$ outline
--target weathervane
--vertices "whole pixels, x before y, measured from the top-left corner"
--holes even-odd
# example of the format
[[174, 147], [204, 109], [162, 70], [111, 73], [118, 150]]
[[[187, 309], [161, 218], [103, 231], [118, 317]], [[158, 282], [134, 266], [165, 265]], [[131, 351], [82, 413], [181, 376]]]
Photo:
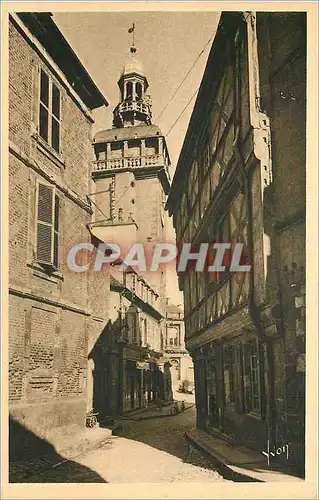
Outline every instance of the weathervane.
[[135, 23], [133, 23], [131, 28], [129, 28], [128, 32], [131, 33], [132, 33], [132, 46], [130, 48], [131, 53], [136, 53], [135, 40]]

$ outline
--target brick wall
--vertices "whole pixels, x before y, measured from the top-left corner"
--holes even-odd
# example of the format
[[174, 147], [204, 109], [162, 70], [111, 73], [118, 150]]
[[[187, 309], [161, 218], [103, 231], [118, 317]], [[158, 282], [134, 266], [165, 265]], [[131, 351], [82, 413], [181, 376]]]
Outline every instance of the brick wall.
[[9, 235], [9, 280], [11, 284], [14, 283], [23, 286], [27, 279], [28, 271], [27, 267], [20, 264], [28, 261], [28, 239], [29, 213], [28, 209], [29, 203], [29, 174], [28, 170], [22, 162], [12, 155], [10, 155], [9, 168]]
[[16, 28], [11, 22], [9, 25], [9, 139], [20, 145], [21, 149], [27, 154], [30, 152], [31, 129], [31, 122], [30, 118], [31, 114], [33, 77], [33, 51], [25, 42]]
[[23, 384], [24, 366], [25, 361], [24, 357], [25, 353], [25, 311], [24, 304], [21, 303], [21, 299], [11, 295], [9, 301], [9, 318], [10, 324], [9, 329], [10, 333], [9, 338], [9, 397], [11, 401], [21, 401], [23, 393], [23, 389], [22, 384]]
[[[9, 165], [9, 255], [10, 279], [9, 344], [10, 412], [14, 418], [37, 434], [49, 437], [58, 426], [67, 430], [84, 423], [86, 406], [87, 348], [89, 328], [88, 280], [86, 273], [71, 273], [66, 264], [67, 251], [76, 243], [90, 240], [87, 224], [92, 219], [86, 201], [88, 191], [88, 170], [91, 157], [91, 121], [73, 100], [60, 80], [53, 74], [52, 69], [27, 42], [13, 22], [10, 22], [9, 43], [9, 138], [11, 142]], [[60, 259], [59, 272], [50, 275], [36, 263], [36, 189], [38, 181], [55, 187], [60, 200]], [[40, 68], [44, 68], [47, 73], [58, 84], [61, 94], [61, 154], [57, 154], [37, 136], [39, 105], [38, 101]], [[15, 436], [11, 436], [10, 445], [15, 446]], [[99, 295], [92, 302], [98, 302]]]

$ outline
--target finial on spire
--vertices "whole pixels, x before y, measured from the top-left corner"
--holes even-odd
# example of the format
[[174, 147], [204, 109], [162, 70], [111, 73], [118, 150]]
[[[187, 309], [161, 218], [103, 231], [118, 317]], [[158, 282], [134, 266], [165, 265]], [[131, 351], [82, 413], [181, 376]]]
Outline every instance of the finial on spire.
[[130, 48], [130, 52], [132, 53], [136, 53], [135, 40], [135, 23], [133, 23], [131, 28], [129, 28], [128, 32], [131, 33], [132, 33], [132, 46]]

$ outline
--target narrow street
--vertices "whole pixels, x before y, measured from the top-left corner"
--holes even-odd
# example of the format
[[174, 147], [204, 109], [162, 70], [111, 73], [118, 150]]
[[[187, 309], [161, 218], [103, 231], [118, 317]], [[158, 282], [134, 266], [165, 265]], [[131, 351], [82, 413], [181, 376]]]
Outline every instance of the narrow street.
[[185, 431], [194, 426], [195, 410], [193, 408], [173, 417], [166, 417], [135, 422], [129, 420], [123, 421], [123, 429], [106, 444], [102, 447], [90, 452], [74, 461], [68, 461], [29, 479], [29, 482], [97, 482], [120, 483], [192, 481], [197, 482], [207, 482], [226, 481], [223, 477], [213, 469], [208, 460], [196, 449], [191, 446], [183, 435]]

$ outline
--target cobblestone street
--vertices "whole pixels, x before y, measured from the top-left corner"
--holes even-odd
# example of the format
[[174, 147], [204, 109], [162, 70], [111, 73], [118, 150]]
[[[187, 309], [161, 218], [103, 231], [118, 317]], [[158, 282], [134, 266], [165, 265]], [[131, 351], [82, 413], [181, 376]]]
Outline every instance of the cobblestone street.
[[123, 424], [123, 429], [107, 443], [100, 448], [79, 457], [74, 461], [67, 461], [36, 476], [30, 477], [28, 482], [99, 482], [121, 483], [190, 481], [197, 482], [207, 482], [226, 481], [223, 477], [214, 470], [208, 460], [196, 449], [192, 447], [184, 437], [184, 432], [194, 426], [195, 410], [193, 408], [177, 416], [137, 422], [126, 420]]

